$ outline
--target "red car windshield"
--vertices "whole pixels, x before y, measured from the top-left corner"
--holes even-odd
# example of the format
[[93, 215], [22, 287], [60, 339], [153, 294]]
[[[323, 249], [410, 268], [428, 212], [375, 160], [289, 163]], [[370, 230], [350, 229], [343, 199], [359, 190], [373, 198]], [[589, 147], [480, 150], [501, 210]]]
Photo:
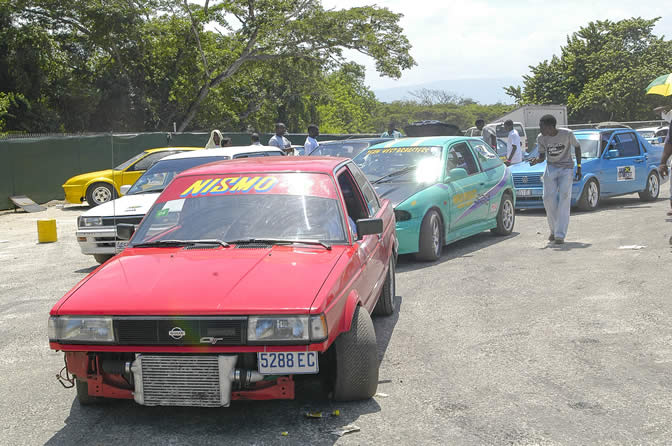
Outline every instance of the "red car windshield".
[[152, 243], [164, 240], [220, 240], [226, 242], [254, 239], [295, 240], [315, 240], [331, 243], [346, 243], [341, 208], [332, 179], [326, 174], [285, 173], [281, 174], [245, 174], [210, 176], [188, 176], [176, 179], [159, 198], [133, 237], [133, 245]]

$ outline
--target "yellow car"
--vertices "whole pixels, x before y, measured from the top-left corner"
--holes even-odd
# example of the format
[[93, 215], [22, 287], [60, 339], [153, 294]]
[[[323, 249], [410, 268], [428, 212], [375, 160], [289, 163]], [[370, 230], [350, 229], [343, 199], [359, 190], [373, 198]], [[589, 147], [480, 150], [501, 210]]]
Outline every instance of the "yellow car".
[[166, 156], [182, 152], [203, 149], [199, 147], [172, 147], [168, 148], [158, 148], [146, 150], [126, 161], [113, 169], [104, 170], [77, 175], [67, 180], [62, 186], [65, 193], [65, 200], [70, 203], [80, 204], [85, 200], [92, 207], [105, 203], [121, 195], [120, 188], [125, 185], [132, 185], [148, 168], [161, 159]]

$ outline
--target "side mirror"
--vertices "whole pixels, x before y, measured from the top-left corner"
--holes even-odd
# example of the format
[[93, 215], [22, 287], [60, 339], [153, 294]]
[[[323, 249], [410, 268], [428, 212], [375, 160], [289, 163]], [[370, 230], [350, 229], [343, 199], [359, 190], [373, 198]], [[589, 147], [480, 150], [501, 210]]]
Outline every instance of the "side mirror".
[[619, 151], [614, 149], [610, 147], [608, 147], [608, 150], [606, 154], [605, 158], [609, 159], [612, 158], [617, 158], [619, 155]]
[[468, 174], [466, 170], [462, 168], [454, 168], [449, 171], [448, 175], [445, 180], [446, 182], [450, 182], [459, 180], [468, 177]]
[[126, 195], [131, 188], [133, 186], [129, 185], [124, 185], [120, 187], [120, 191], [121, 195]]
[[358, 240], [361, 240], [365, 235], [380, 234], [383, 232], [383, 220], [379, 218], [370, 218], [366, 219], [359, 219], [356, 223]]
[[122, 240], [130, 240], [136, 229], [134, 224], [124, 223], [118, 223], [116, 226], [117, 237]]

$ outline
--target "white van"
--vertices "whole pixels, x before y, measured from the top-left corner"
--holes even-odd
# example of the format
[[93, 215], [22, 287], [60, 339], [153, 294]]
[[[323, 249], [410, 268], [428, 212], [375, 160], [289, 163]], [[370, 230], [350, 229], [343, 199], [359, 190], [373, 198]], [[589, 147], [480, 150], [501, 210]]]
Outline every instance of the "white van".
[[233, 159], [268, 156], [285, 156], [284, 152], [276, 147], [256, 145], [238, 147], [228, 147], [180, 153], [163, 158], [146, 171], [132, 186], [121, 186], [123, 196], [90, 209], [85, 212], [78, 218], [76, 236], [83, 254], [92, 255], [98, 263], [103, 263], [125, 248], [128, 242], [117, 239], [116, 224], [123, 223], [139, 224], [160, 194], [177, 174], [187, 169], [211, 162]]
[[[506, 145], [508, 134], [504, 128], [503, 122], [494, 122], [496, 123], [491, 123], [484, 126], [491, 128], [495, 133], [499, 141], [503, 141]], [[514, 122], [514, 128], [518, 133], [520, 137], [521, 141], [521, 145], [524, 151], [523, 153], [527, 153], [528, 151], [527, 135], [522, 123], [518, 122]], [[478, 131], [476, 127], [471, 127], [464, 132], [465, 136], [481, 136]]]

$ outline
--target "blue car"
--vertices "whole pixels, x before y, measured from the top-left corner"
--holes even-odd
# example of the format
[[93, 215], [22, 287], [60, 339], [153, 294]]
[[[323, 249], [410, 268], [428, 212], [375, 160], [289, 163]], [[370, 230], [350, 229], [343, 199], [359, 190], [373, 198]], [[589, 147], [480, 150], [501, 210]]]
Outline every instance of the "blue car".
[[[634, 130], [626, 129], [588, 129], [573, 132], [581, 145], [582, 157], [582, 179], [573, 183], [571, 204], [582, 210], [593, 210], [598, 207], [601, 199], [638, 192], [641, 200], [652, 201], [657, 199], [660, 191], [661, 179], [658, 169], [662, 154], [662, 147], [652, 145]], [[516, 191], [516, 209], [535, 208], [543, 208], [543, 189], [542, 176], [546, 167], [546, 161], [530, 167], [529, 162], [525, 161], [511, 167]], [[529, 154], [535, 158], [539, 151], [534, 151]]]

